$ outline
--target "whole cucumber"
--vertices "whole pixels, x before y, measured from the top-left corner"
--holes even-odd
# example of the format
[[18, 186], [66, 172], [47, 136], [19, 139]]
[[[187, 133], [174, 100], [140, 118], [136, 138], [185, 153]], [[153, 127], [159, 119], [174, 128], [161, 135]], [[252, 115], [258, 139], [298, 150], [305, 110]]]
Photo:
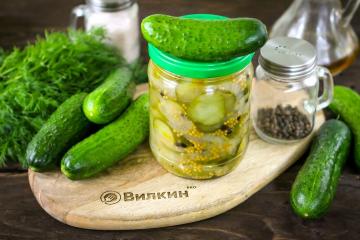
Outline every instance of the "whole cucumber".
[[132, 75], [131, 71], [127, 68], [123, 67], [112, 72], [102, 84], [89, 94], [85, 99], [83, 105], [83, 110], [87, 118], [91, 121], [97, 124], [105, 124], [110, 122], [120, 115], [132, 101], [132, 98], [135, 91], [135, 84], [132, 79]]
[[354, 138], [354, 156], [356, 165], [360, 170], [360, 126], [359, 122], [360, 116], [360, 95], [356, 92], [349, 88], [342, 86], [334, 86], [334, 95], [333, 100], [329, 107], [334, 113], [340, 115], [341, 119], [349, 126], [353, 134]]
[[88, 178], [114, 165], [136, 149], [138, 145], [144, 141], [149, 136], [149, 97], [147, 93], [137, 98], [123, 114], [116, 120], [84, 140], [73, 147], [66, 153], [61, 162], [61, 171], [70, 179], [75, 180]]
[[310, 218], [312, 219], [322, 217], [327, 211], [335, 195], [342, 168], [347, 158], [349, 152], [351, 140], [351, 133], [346, 124], [338, 120], [329, 120], [323, 124], [313, 142], [310, 153], [305, 163], [299, 172], [292, 187], [290, 194], [290, 201], [292, 208], [296, 214], [303, 218]]
[[74, 95], [62, 103], [54, 113], [53, 113], [28, 145], [26, 153], [26, 158], [30, 168], [35, 171], [44, 171], [55, 167], [60, 161], [63, 155], [71, 146], [85, 137], [89, 131], [92, 124], [85, 116], [82, 111], [82, 105], [87, 93], [81, 93]]
[[158, 14], [147, 16], [142, 22], [141, 27], [142, 33], [145, 39], [159, 49], [180, 58], [197, 61], [223, 61], [252, 53], [264, 45], [267, 39], [267, 32], [266, 27], [260, 20], [249, 18], [243, 18], [208, 20], [202, 19], [191, 19]]

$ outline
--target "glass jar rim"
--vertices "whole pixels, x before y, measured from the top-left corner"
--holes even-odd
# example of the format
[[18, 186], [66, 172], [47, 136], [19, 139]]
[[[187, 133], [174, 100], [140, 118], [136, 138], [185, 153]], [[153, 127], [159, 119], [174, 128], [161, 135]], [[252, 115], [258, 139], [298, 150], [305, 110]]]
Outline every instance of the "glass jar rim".
[[[247, 55], [234, 58], [227, 61], [217, 62], [200, 62], [187, 60], [176, 57], [170, 54], [164, 52], [160, 50], [151, 44], [148, 44], [148, 49], [150, 58], [159, 66], [164, 69], [177, 75], [183, 76], [185, 77], [202, 79], [218, 77], [229, 75], [238, 71], [242, 70], [250, 64], [254, 55], [254, 52]], [[227, 17], [218, 15], [208, 14], [192, 14], [188, 15], [182, 16], [183, 18], [196, 19], [204, 19], [211, 20], [226, 19]]]
[[[188, 77], [176, 74], [165, 69], [156, 64], [155, 62], [150, 59], [149, 64], [149, 66], [153, 66], [151, 67], [156, 69], [155, 70], [161, 72], [159, 73], [165, 77], [165, 78], [169, 78], [179, 83], [182, 82], [198, 82], [196, 83], [204, 82], [204, 78], [198, 78]], [[236, 76], [237, 74], [241, 74], [245, 71], [247, 71], [247, 68], [251, 67], [253, 69], [250, 71], [254, 71], [252, 63], [249, 63], [245, 68], [231, 74], [216, 77], [206, 78], [206, 82], [210, 84], [218, 84], [222, 82], [232, 81]]]
[[127, 9], [137, 2], [137, 0], [127, 0], [115, 1], [101, 0], [86, 0], [86, 3], [89, 5], [92, 10], [100, 12], [115, 12]]

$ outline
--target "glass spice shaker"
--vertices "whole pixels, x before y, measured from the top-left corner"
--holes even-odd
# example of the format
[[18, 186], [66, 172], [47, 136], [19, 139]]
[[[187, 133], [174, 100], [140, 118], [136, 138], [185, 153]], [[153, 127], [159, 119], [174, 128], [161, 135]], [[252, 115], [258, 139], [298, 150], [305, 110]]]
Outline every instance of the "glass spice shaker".
[[139, 23], [139, 15], [138, 17], [139, 8], [136, 0], [86, 0], [86, 4], [75, 7], [72, 11], [71, 22], [70, 26], [75, 29], [77, 28], [79, 18], [84, 16], [85, 29], [88, 31], [95, 27], [101, 27], [105, 28], [107, 37], [106, 42], [114, 46], [119, 49], [122, 55], [127, 61], [129, 63], [134, 63], [139, 58], [140, 52]]
[[[316, 50], [311, 44], [304, 40], [286, 37], [277, 37], [268, 41], [260, 50], [259, 65], [256, 70], [256, 78], [253, 83], [252, 96], [251, 100], [252, 108], [251, 112], [252, 116], [253, 125], [258, 136], [264, 140], [271, 143], [292, 143], [304, 138], [309, 135], [314, 127], [316, 112], [328, 106], [332, 100], [333, 94], [333, 79], [329, 70], [316, 64], [317, 61]], [[319, 98], [319, 79], [323, 84], [323, 92]]]

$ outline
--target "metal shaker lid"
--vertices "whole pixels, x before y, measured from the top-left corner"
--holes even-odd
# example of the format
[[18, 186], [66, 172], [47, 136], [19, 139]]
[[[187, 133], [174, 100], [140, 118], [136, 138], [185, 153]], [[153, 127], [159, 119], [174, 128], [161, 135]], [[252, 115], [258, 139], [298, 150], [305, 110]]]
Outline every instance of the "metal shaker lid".
[[271, 39], [261, 48], [260, 52], [259, 63], [263, 69], [270, 73], [281, 77], [285, 77], [290, 79], [294, 79], [302, 77], [312, 73], [316, 66], [317, 59], [316, 52], [315, 48], [308, 42], [304, 40], [295, 38], [285, 37], [277, 37], [272, 39]]
[[112, 12], [113, 11], [119, 11], [117, 10], [125, 9], [129, 7], [137, 1], [135, 0], [87, 0], [87, 3], [96, 10]]

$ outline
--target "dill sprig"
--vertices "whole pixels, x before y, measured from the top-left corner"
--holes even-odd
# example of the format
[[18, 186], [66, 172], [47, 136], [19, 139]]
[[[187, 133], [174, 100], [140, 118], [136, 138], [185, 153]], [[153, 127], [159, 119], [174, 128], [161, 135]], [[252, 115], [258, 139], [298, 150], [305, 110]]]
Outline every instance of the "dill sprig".
[[25, 153], [27, 144], [44, 123], [51, 113], [66, 99], [75, 93], [82, 91], [89, 92], [102, 82], [109, 73], [117, 67], [126, 65], [123, 60], [112, 47], [102, 43], [105, 31], [97, 29], [88, 34], [81, 31], [76, 31], [45, 33], [45, 38], [38, 38], [36, 42], [21, 50], [15, 48], [12, 52], [7, 55], [1, 54], [0, 61], [0, 165], [4, 165], [9, 160], [18, 161], [26, 168]]

